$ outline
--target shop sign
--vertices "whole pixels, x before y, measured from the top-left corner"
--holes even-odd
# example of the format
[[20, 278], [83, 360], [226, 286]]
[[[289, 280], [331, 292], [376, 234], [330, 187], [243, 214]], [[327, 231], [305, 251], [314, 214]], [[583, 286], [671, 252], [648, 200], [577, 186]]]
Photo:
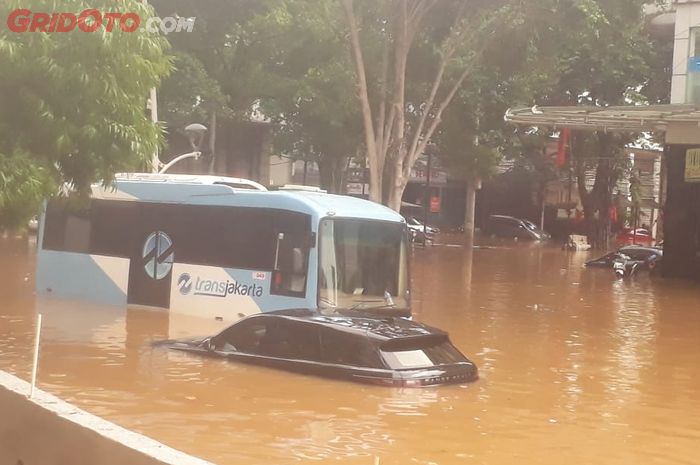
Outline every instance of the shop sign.
[[685, 175], [685, 182], [700, 182], [700, 149], [690, 149], [686, 152]]

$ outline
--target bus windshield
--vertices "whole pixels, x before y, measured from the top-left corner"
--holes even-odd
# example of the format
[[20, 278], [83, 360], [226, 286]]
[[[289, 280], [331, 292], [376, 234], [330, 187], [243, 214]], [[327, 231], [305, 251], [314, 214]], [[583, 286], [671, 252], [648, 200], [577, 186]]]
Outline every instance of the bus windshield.
[[319, 308], [348, 309], [408, 309], [408, 275], [406, 234], [404, 224], [379, 221], [340, 218], [323, 220], [320, 225], [319, 240], [320, 261], [318, 294]]

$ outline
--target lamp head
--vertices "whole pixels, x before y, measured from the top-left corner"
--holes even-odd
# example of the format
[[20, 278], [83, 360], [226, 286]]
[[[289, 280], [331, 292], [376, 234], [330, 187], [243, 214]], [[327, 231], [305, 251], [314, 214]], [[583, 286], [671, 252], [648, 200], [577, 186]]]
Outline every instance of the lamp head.
[[188, 136], [190, 143], [194, 151], [199, 151], [204, 135], [207, 131], [207, 127], [201, 124], [197, 123], [193, 123], [185, 126], [185, 131]]

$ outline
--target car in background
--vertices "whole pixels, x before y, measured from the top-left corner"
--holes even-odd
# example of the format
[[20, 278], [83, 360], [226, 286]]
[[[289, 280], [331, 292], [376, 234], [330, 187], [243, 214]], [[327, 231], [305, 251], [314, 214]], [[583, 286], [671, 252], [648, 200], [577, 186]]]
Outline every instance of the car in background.
[[437, 234], [441, 231], [438, 227], [430, 226], [425, 227], [423, 222], [419, 221], [419, 220], [412, 216], [407, 216], [409, 217], [405, 217], [408, 228], [414, 230], [420, 230], [421, 232], [426, 231], [430, 234]]
[[38, 230], [39, 221], [37, 216], [34, 216], [29, 220], [27, 224], [27, 228], [30, 233], [36, 234]]
[[654, 244], [654, 238], [649, 230], [642, 228], [625, 228], [618, 233], [616, 237], [618, 244], [623, 245], [640, 245], [650, 247]]
[[630, 261], [636, 261], [648, 264], [653, 262], [655, 267], [663, 256], [663, 249], [656, 247], [630, 246], [626, 246], [600, 257], [585, 263], [586, 267], [601, 267], [612, 268], [617, 260], [624, 259]]
[[552, 238], [549, 234], [542, 230], [529, 220], [517, 218], [511, 216], [497, 215], [491, 215], [486, 221], [481, 230], [484, 234], [496, 237], [510, 239], [544, 241]]
[[429, 245], [434, 242], [434, 238], [433, 234], [429, 232], [425, 233], [422, 229], [414, 229], [408, 228], [409, 239], [413, 243], [417, 243], [423, 245]]
[[412, 216], [406, 216], [405, 218], [411, 242], [426, 245], [434, 241], [434, 234], [440, 232], [438, 228], [429, 226], [425, 227], [424, 224]]
[[374, 303], [370, 302], [360, 310], [337, 310], [329, 314], [314, 310], [298, 309], [256, 314], [240, 320], [214, 336], [198, 340], [165, 341], [155, 344], [176, 350], [243, 363], [259, 365], [298, 373], [386, 386], [415, 387], [472, 382], [478, 378], [478, 368], [454, 346], [445, 332], [404, 318], [390, 317], [379, 318], [375, 315], [368, 315], [360, 312], [386, 305], [384, 299]]

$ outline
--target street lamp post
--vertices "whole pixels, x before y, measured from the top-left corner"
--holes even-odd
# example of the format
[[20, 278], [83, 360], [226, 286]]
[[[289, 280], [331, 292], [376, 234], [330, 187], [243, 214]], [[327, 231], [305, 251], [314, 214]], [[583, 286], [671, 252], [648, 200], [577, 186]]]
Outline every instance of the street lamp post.
[[163, 174], [175, 164], [185, 159], [191, 158], [198, 159], [201, 155], [200, 148], [205, 134], [207, 130], [206, 126], [198, 123], [194, 123], [185, 127], [185, 130], [188, 135], [191, 147], [192, 147], [193, 151], [176, 157], [165, 165], [159, 161], [159, 174]]

